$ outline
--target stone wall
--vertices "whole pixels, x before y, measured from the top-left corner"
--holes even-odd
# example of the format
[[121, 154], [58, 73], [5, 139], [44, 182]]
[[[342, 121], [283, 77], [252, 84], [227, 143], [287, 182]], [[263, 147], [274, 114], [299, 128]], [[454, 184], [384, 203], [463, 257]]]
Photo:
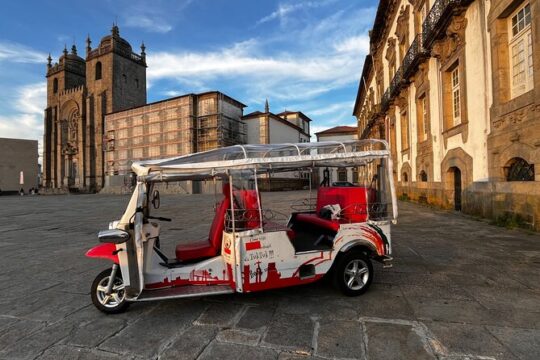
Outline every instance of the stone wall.
[[[462, 212], [471, 215], [495, 220], [499, 219], [512, 218], [524, 227], [540, 231], [540, 188], [536, 182], [475, 182], [464, 188], [462, 194]], [[397, 187], [397, 197], [446, 209], [453, 209], [453, 192], [444, 188], [441, 182], [414, 182], [406, 184], [400, 183]]]

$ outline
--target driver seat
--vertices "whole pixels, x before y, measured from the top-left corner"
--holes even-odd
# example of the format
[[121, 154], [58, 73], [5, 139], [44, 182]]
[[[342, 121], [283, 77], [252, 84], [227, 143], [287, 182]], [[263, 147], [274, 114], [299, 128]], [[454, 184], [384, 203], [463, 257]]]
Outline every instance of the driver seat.
[[187, 261], [197, 259], [213, 257], [219, 254], [221, 250], [222, 237], [225, 224], [225, 217], [227, 210], [231, 207], [230, 190], [230, 185], [227, 183], [223, 185], [223, 193], [225, 197], [217, 208], [209, 233], [208, 239], [204, 239], [184, 244], [178, 244], [176, 247], [176, 259], [182, 261]]

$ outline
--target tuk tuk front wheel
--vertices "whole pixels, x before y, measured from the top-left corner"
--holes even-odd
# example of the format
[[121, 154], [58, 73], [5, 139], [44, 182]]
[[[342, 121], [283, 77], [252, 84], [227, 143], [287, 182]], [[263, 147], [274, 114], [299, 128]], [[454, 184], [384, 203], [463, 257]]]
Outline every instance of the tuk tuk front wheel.
[[91, 289], [91, 293], [92, 303], [101, 311], [108, 314], [113, 314], [120, 313], [126, 310], [129, 304], [126, 300], [125, 295], [125, 288], [122, 277], [119, 271], [117, 272], [112, 286], [111, 293], [107, 295], [107, 289], [111, 276], [112, 269], [107, 269], [98, 274], [93, 283]]
[[347, 296], [357, 296], [362, 294], [367, 291], [373, 279], [373, 267], [370, 259], [365, 253], [353, 249], [343, 254], [338, 259], [334, 273], [334, 285]]

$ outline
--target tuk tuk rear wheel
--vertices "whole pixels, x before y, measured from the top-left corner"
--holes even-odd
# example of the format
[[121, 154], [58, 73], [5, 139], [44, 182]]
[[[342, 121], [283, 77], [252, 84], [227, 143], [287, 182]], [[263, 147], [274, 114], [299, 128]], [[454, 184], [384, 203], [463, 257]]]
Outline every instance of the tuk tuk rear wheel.
[[107, 295], [106, 290], [111, 274], [111, 269], [106, 269], [96, 276], [96, 277], [92, 284], [91, 291], [91, 295], [92, 303], [101, 311], [108, 314], [113, 314], [120, 313], [126, 310], [129, 304], [126, 300], [123, 280], [119, 270], [115, 277], [111, 294]]
[[333, 275], [334, 285], [344, 294], [348, 296], [357, 296], [366, 292], [370, 285], [373, 279], [373, 267], [370, 259], [364, 252], [352, 249], [339, 257], [336, 264]]

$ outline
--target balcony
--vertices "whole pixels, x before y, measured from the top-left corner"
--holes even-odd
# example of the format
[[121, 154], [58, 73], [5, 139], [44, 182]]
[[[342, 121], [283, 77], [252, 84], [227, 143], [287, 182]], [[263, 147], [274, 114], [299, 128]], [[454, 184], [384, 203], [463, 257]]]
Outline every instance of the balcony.
[[390, 105], [391, 99], [389, 88], [387, 88], [383, 95], [381, 99], [381, 112], [385, 112], [389, 109]]
[[414, 75], [418, 66], [422, 60], [429, 56], [429, 52], [425, 48], [423, 44], [423, 38], [422, 34], [417, 34], [411, 45], [408, 50], [403, 60], [402, 66], [403, 70], [403, 80], [407, 80]]
[[390, 83], [389, 88], [391, 98], [392, 98], [396, 97], [399, 93], [403, 84], [403, 68], [401, 65], [396, 72], [393, 78]]
[[424, 46], [426, 49], [430, 48], [434, 41], [443, 34], [449, 22], [451, 21], [453, 13], [472, 2], [474, 0], [437, 0], [433, 5], [422, 26], [422, 31], [424, 35]]

